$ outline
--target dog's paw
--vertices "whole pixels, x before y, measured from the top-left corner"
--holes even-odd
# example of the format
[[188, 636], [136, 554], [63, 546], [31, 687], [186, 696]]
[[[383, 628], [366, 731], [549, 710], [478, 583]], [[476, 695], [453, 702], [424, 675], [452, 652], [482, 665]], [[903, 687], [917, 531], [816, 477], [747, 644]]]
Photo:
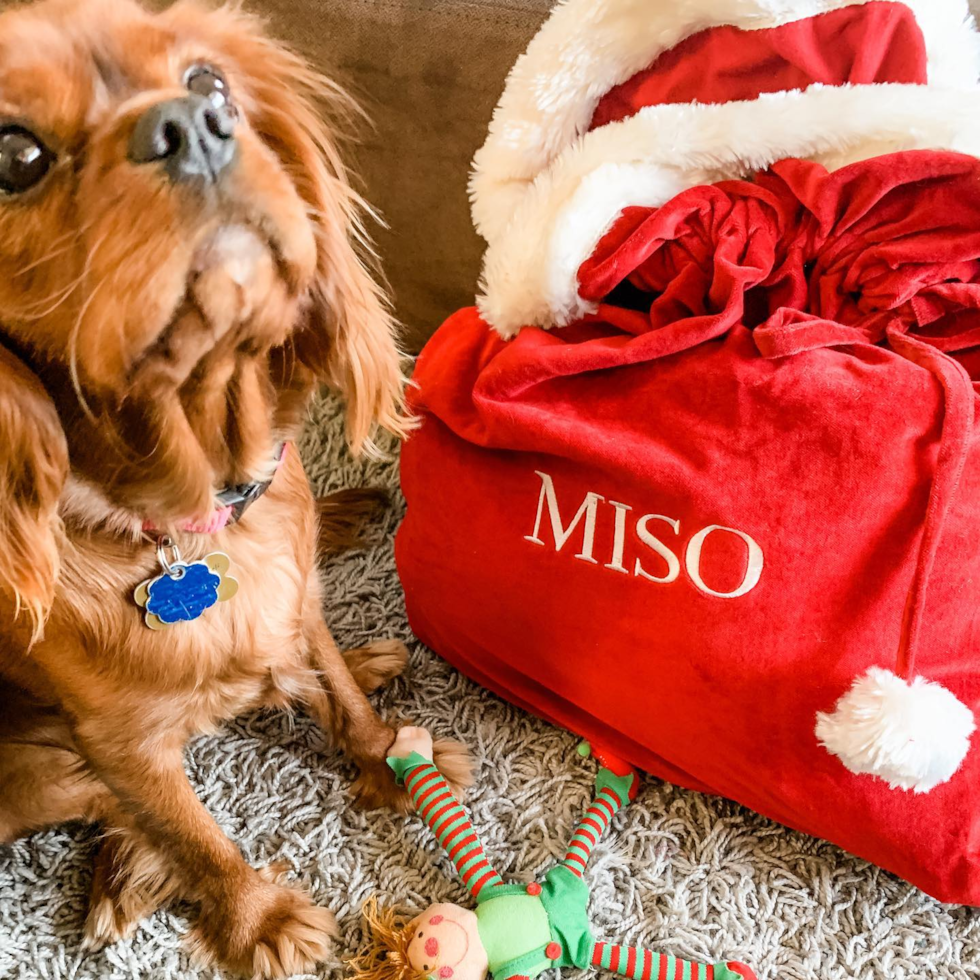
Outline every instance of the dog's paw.
[[97, 853], [87, 913], [83, 929], [82, 947], [87, 950], [97, 950], [133, 935], [140, 922], [175, 894], [175, 882], [168, 867], [155, 851], [138, 838], [118, 832], [106, 837]]
[[[352, 787], [355, 804], [359, 808], [368, 810], [386, 807], [400, 813], [409, 812], [412, 807], [411, 798], [405, 789], [397, 784], [394, 773], [384, 760], [361, 763], [360, 772]], [[473, 783], [471, 755], [465, 745], [453, 740], [439, 739], [433, 744], [433, 762], [445, 777], [454, 793], [459, 797]]]
[[281, 866], [271, 866], [259, 872], [260, 885], [239, 896], [238, 900], [219, 910], [202, 909], [201, 919], [190, 935], [190, 947], [195, 960], [204, 965], [219, 965], [258, 980], [277, 980], [297, 974], [310, 973], [331, 955], [332, 942], [338, 935], [336, 920], [329, 910], [314, 905], [306, 892], [277, 883], [285, 877]]
[[376, 642], [367, 646], [343, 652], [343, 656], [354, 679], [364, 693], [371, 694], [389, 681], [403, 673], [408, 663], [409, 653], [404, 643], [398, 640], [392, 639]]
[[82, 949], [86, 951], [96, 951], [132, 935], [139, 921], [140, 916], [133, 917], [126, 914], [111, 897], [103, 895], [90, 902], [83, 929]]
[[259, 980], [269, 980], [314, 972], [315, 966], [330, 957], [333, 941], [339, 933], [336, 921], [332, 913], [307, 901], [306, 903], [296, 903], [277, 921], [269, 924], [254, 946], [252, 960], [253, 977]]
[[364, 810], [372, 810], [387, 808], [399, 813], [407, 813], [411, 808], [411, 800], [403, 788], [397, 785], [394, 773], [385, 761], [359, 762], [359, 773], [351, 788], [355, 807]]

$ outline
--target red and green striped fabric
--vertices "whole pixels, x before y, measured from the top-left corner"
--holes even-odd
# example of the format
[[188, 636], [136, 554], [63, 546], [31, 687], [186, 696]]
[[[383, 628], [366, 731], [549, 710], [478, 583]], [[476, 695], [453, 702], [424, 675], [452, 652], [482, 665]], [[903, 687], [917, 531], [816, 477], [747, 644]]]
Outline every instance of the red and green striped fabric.
[[605, 786], [598, 790], [595, 798], [574, 832], [562, 863], [581, 878], [593, 850], [615, 814], [623, 807], [625, 802], [619, 793], [611, 786]]
[[455, 866], [464, 884], [473, 896], [477, 897], [482, 889], [488, 886], [502, 884], [502, 880], [488, 859], [478, 834], [443, 776], [431, 762], [424, 762], [412, 768], [405, 777], [405, 784], [416, 810], [430, 829]]
[[592, 965], [631, 980], [754, 980], [754, 973], [748, 968], [740, 964], [730, 964], [724, 963], [708, 964], [685, 960], [662, 954], [640, 947], [628, 946], [612, 943], [596, 942], [593, 948]]

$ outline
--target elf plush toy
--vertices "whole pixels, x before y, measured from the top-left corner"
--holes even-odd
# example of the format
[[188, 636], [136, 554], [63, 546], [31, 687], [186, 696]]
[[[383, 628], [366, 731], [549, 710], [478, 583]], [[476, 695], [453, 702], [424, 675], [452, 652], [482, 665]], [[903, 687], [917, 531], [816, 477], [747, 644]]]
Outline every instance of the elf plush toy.
[[481, 980], [489, 974], [496, 980], [528, 980], [551, 968], [595, 966], [634, 980], [756, 980], [753, 971], [740, 963], [700, 964], [676, 959], [641, 948], [594, 940], [587, 913], [589, 890], [582, 876], [592, 850], [614, 816], [635, 794], [636, 775], [630, 767], [601, 754], [595, 798], [575, 831], [564, 859], [538, 882], [506, 884], [490, 863], [477, 833], [447, 783], [432, 761], [432, 738], [424, 728], [402, 728], [387, 760], [418, 811], [454, 864], [476, 903], [476, 912], [451, 904], [435, 904], [403, 926], [396, 925], [395, 913], [370, 902], [364, 911], [372, 937], [372, 948], [350, 963], [355, 980]]

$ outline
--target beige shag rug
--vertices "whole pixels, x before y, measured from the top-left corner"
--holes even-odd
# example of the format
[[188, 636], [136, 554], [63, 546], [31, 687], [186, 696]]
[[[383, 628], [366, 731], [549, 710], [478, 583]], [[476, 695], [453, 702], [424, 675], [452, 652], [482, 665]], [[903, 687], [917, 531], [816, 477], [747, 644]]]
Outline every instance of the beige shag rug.
[[[620, 817], [590, 863], [595, 930], [600, 937], [649, 945], [675, 955], [705, 959], [737, 958], [755, 966], [762, 980], [911, 980], [980, 978], [980, 912], [939, 904], [910, 886], [828, 844], [790, 831], [725, 800], [697, 795], [649, 778], [634, 805]], [[360, 936], [359, 907], [372, 894], [416, 910], [435, 900], [464, 901], [466, 895], [418, 819], [353, 811], [348, 791], [353, 771], [303, 715], [259, 714], [239, 719], [216, 736], [197, 740], [187, 754], [186, 769], [205, 804], [254, 865], [284, 858], [319, 902], [335, 910], [342, 926], [341, 956], [355, 950]], [[401, 637], [412, 645], [411, 671], [378, 697], [381, 710], [403, 714], [471, 745], [479, 779], [467, 802], [501, 873], [526, 880], [558, 858], [589, 796], [593, 770], [575, 759], [576, 737], [529, 716], [473, 685], [410, 637], [391, 547], [404, 505], [397, 501], [376, 527], [369, 548], [336, 561], [326, 570], [329, 621], [340, 643], [350, 648], [381, 637]], [[0, 849], [0, 980], [181, 980], [222, 975], [192, 967], [180, 944], [189, 911], [175, 906], [148, 919], [132, 939], [91, 954], [81, 951], [80, 938], [96, 835], [92, 828], [70, 825]], [[342, 445], [339, 406], [329, 400], [317, 407], [303, 451], [319, 491], [361, 485], [397, 486], [396, 463], [353, 462]], [[319, 977], [341, 977], [339, 962], [322, 967]]]

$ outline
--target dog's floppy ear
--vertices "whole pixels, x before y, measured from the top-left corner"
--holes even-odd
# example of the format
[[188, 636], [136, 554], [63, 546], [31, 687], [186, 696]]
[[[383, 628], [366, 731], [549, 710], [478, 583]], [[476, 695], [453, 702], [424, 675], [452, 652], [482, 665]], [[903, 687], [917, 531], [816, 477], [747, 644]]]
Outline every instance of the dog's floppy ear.
[[0, 346], [0, 595], [12, 599], [18, 612], [24, 610], [32, 617], [35, 636], [39, 635], [53, 599], [59, 564], [56, 539], [57, 505], [68, 472], [68, 453], [64, 433], [54, 405], [38, 378], [14, 355]]
[[330, 125], [321, 110], [329, 106], [349, 115], [354, 105], [340, 88], [312, 71], [301, 58], [263, 36], [259, 24], [238, 11], [225, 8], [218, 13], [232, 20], [224, 40], [248, 73], [249, 89], [254, 105], [248, 115], [251, 126], [280, 157], [310, 209], [318, 237], [318, 271], [308, 323], [294, 339], [297, 358], [321, 380], [339, 390], [347, 402], [347, 436], [354, 452], [371, 445], [370, 436], [375, 424], [401, 437], [412, 427], [404, 409], [402, 359], [395, 340], [395, 326], [387, 300], [367, 265], [373, 254], [362, 222], [369, 209], [351, 186]]

